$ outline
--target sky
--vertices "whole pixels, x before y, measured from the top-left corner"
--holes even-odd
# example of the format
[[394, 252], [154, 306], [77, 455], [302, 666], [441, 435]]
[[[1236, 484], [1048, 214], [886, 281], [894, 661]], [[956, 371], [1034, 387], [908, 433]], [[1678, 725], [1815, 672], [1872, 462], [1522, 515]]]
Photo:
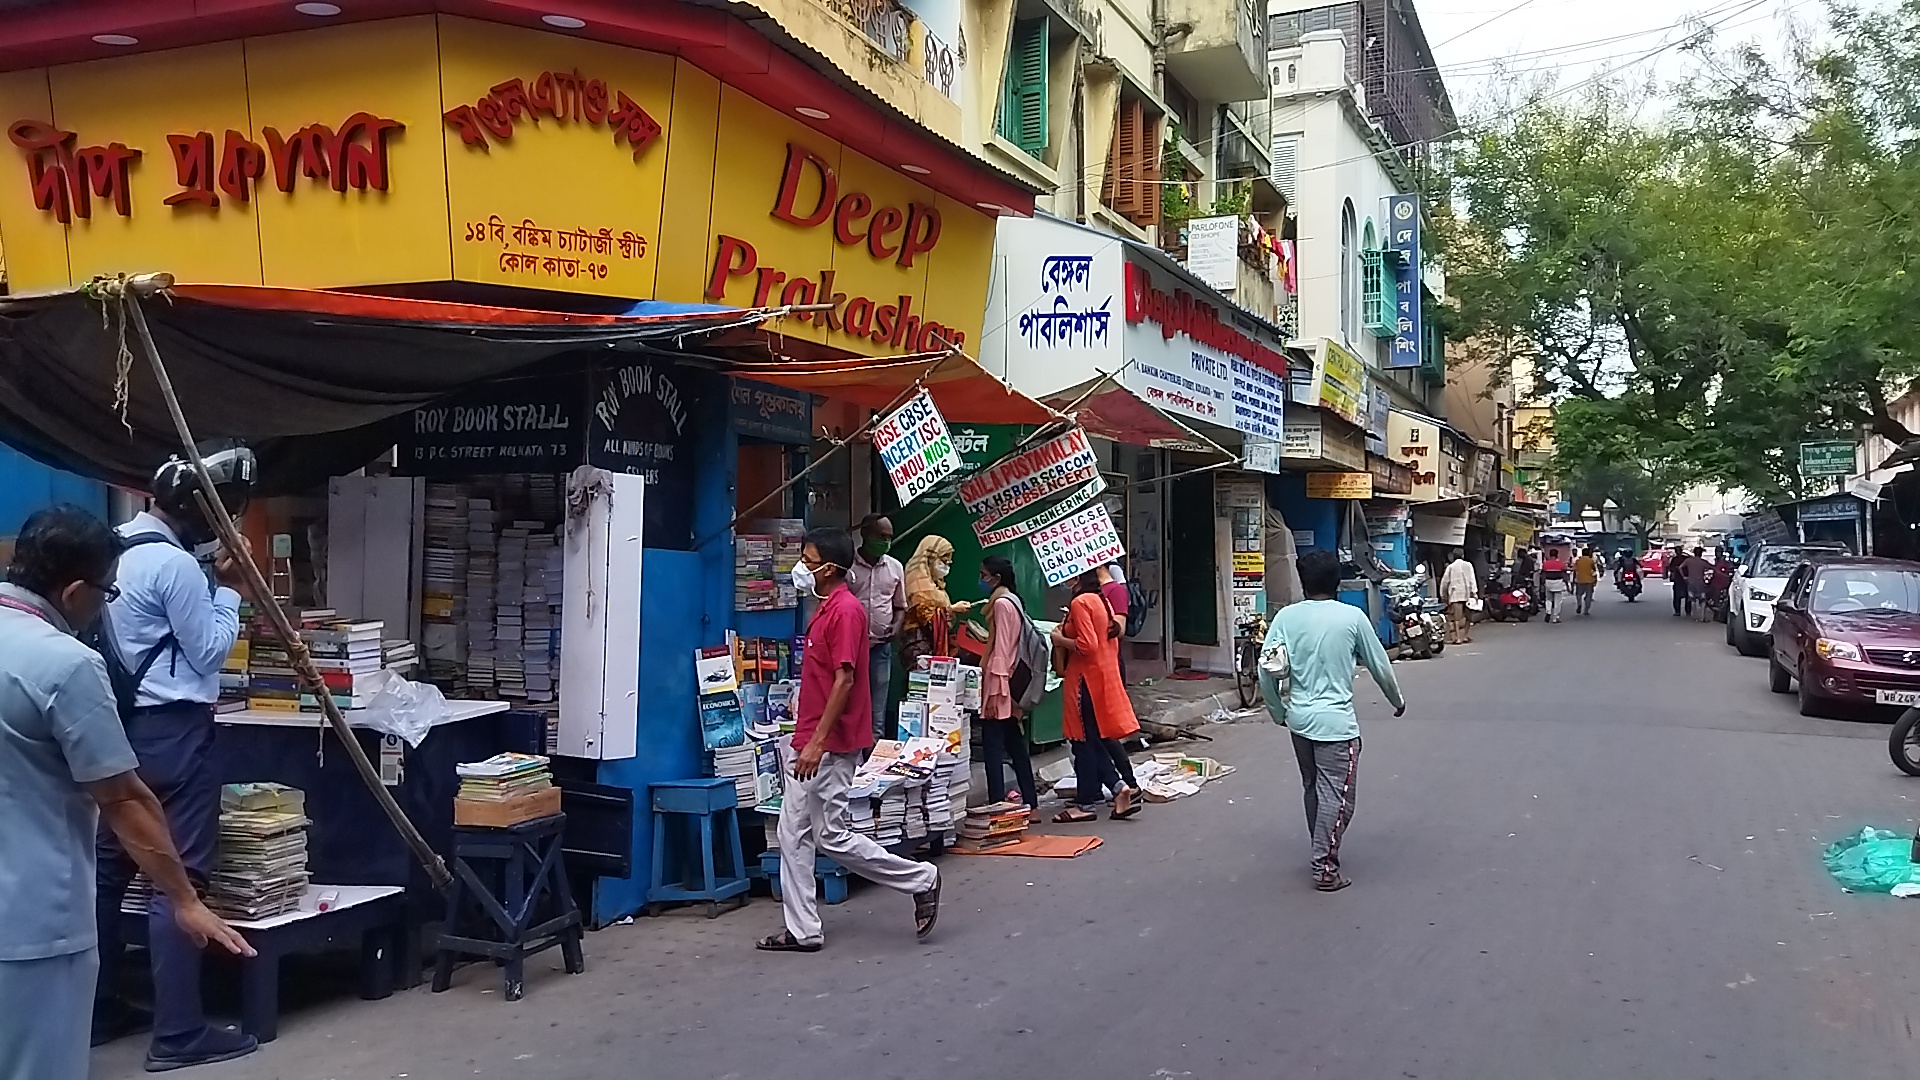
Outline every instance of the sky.
[[1676, 47], [1699, 22], [1715, 25], [1715, 38], [1724, 45], [1754, 41], [1778, 55], [1791, 21], [1817, 30], [1824, 10], [1823, 0], [1416, 0], [1416, 7], [1458, 112], [1466, 116], [1496, 110], [1509, 75], [1556, 74], [1559, 87], [1569, 87], [1609, 70], [1663, 84], [1683, 76], [1691, 60]]

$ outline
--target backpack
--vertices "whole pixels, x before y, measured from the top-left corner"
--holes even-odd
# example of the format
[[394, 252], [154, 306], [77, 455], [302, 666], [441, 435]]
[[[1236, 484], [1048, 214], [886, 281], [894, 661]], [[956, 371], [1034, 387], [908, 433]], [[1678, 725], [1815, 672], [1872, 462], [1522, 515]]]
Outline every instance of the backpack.
[[[102, 656], [119, 714], [124, 724], [136, 707], [137, 694], [141, 684], [161, 654], [178, 648], [177, 638], [170, 632], [159, 640], [133, 669], [128, 668], [116, 645], [107, 608], [103, 606], [96, 622], [78, 635], [80, 641]], [[173, 543], [166, 537], [156, 533], [145, 533], [125, 538], [122, 552], [153, 543]]]
[[1262, 647], [1258, 663], [1258, 683], [1272, 720], [1278, 724], [1284, 724], [1291, 690], [1291, 665], [1284, 639], [1276, 625], [1271, 628]]
[[1126, 636], [1133, 637], [1145, 629], [1150, 602], [1146, 590], [1135, 580], [1130, 579], [1126, 583], [1128, 602], [1128, 614], [1126, 618], [1124, 630]]
[[1048, 642], [1025, 612], [1024, 605], [1017, 594], [1009, 592], [1009, 596], [1015, 604], [1021, 615], [1021, 628], [1013, 668], [1009, 678], [1009, 689], [1017, 709], [1024, 713], [1029, 712], [1038, 705], [1045, 692], [1051, 652]]

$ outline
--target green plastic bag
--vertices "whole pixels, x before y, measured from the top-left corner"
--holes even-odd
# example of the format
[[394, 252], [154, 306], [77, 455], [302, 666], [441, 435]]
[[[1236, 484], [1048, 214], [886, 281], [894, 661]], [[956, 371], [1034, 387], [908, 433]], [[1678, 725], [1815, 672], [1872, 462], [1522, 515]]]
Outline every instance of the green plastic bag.
[[1843, 888], [1856, 893], [1888, 893], [1896, 886], [1907, 883], [1920, 883], [1920, 865], [1912, 860], [1913, 838], [1887, 830], [1865, 827], [1857, 834], [1838, 841], [1827, 848], [1823, 859], [1830, 873]]

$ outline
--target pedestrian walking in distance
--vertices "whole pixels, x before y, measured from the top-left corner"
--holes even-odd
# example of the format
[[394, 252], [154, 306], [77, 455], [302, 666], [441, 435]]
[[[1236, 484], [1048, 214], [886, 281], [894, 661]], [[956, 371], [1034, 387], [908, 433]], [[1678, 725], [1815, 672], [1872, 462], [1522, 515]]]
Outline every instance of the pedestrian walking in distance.
[[1706, 584], [1713, 567], [1705, 557], [1704, 547], [1695, 547], [1690, 555], [1684, 562], [1683, 574], [1688, 594], [1687, 602], [1689, 614], [1698, 622], [1712, 622], [1712, 612], [1706, 601]]
[[887, 707], [891, 680], [893, 640], [901, 627], [906, 607], [905, 572], [901, 563], [889, 554], [895, 533], [890, 519], [880, 514], [870, 514], [862, 521], [860, 529], [861, 542], [848, 575], [848, 584], [867, 611], [869, 622], [869, 674], [873, 731], [876, 740], [892, 737], [892, 728]]
[[139, 762], [124, 730], [103, 657], [76, 639], [75, 631], [94, 623], [103, 604], [118, 592], [113, 578], [122, 543], [103, 522], [78, 507], [58, 507], [34, 513], [21, 529], [0, 596], [0, 755], [0, 909], [8, 914], [0, 924], [0, 1076], [9, 1080], [86, 1080], [91, 1018], [99, 960], [95, 922], [96, 830], [102, 822], [165, 897], [172, 927], [196, 950], [212, 941], [235, 954], [253, 955], [243, 938], [204, 906], [177, 852], [159, 800], [136, 771]]
[[1062, 810], [1054, 819], [1058, 824], [1094, 821], [1103, 788], [1115, 792], [1111, 818], [1126, 820], [1141, 809], [1131, 778], [1131, 762], [1123, 773], [1116, 762], [1128, 759], [1120, 741], [1139, 731], [1139, 724], [1119, 672], [1118, 645], [1124, 625], [1103, 594], [1097, 572], [1089, 571], [1078, 577], [1065, 620], [1052, 631], [1052, 641], [1064, 679], [1063, 728], [1072, 745], [1075, 773], [1074, 804]]
[[1671, 548], [1666, 561], [1665, 575], [1671, 584], [1673, 616], [1680, 617], [1683, 613], [1683, 605], [1686, 615], [1692, 615], [1692, 603], [1685, 574], [1685, 565], [1686, 557], [1683, 550], [1678, 544]]
[[1284, 646], [1290, 670], [1289, 685], [1281, 701], [1269, 700], [1269, 710], [1289, 729], [1303, 784], [1305, 811], [1311, 842], [1310, 868], [1315, 888], [1331, 893], [1351, 884], [1340, 870], [1341, 841], [1353, 815], [1361, 735], [1351, 693], [1356, 664], [1364, 666], [1400, 716], [1405, 714], [1405, 700], [1384, 649], [1365, 612], [1335, 599], [1341, 576], [1340, 559], [1331, 552], [1317, 549], [1299, 557], [1297, 569], [1305, 599], [1278, 611], [1263, 647], [1263, 655]]
[[1471, 643], [1471, 621], [1468, 603], [1479, 596], [1479, 586], [1474, 567], [1467, 560], [1463, 549], [1455, 548], [1439, 582], [1440, 597], [1446, 606], [1450, 644]]
[[865, 751], [874, 744], [870, 712], [868, 611], [846, 586], [847, 569], [854, 561], [854, 546], [847, 532], [819, 527], [806, 533], [801, 559], [791, 574], [798, 593], [821, 600], [807, 627], [789, 773], [785, 779], [778, 833], [781, 861], [782, 909], [787, 929], [758, 941], [758, 948], [770, 951], [817, 952], [824, 945], [815, 874], [816, 854], [823, 854], [853, 873], [914, 898], [915, 932], [924, 939], [934, 928], [940, 900], [940, 876], [935, 866], [894, 855], [849, 826], [848, 790]]
[[1563, 621], [1562, 605], [1568, 591], [1569, 571], [1565, 557], [1556, 549], [1550, 549], [1541, 562], [1541, 575], [1544, 587], [1546, 622], [1557, 623]]
[[1595, 590], [1600, 574], [1600, 566], [1593, 549], [1589, 545], [1574, 562], [1573, 575], [1576, 615], [1591, 616]]
[[[1011, 684], [1026, 618], [1013, 588], [1015, 580], [1011, 561], [1000, 555], [986, 556], [980, 566], [979, 586], [988, 596], [988, 640], [983, 656], [981, 721], [988, 802], [998, 803], [1008, 798], [1004, 766], [1011, 764], [1018, 786], [1018, 793], [1032, 815], [1037, 813], [1038, 797], [1022, 715], [1016, 705]], [[1044, 673], [1034, 672], [1031, 677], [1044, 679]]]
[[[104, 614], [112, 646], [137, 687], [122, 719], [144, 779], [159, 799], [178, 852], [192, 879], [203, 884], [212, 870], [218, 842], [220, 783], [213, 762], [221, 668], [239, 635], [241, 554], [222, 549], [212, 563], [212, 581], [192, 552], [219, 535], [195, 497], [200, 487], [192, 463], [177, 457], [161, 465], [151, 482], [154, 506], [119, 528], [124, 550], [118, 565], [119, 595], [108, 602]], [[149, 906], [147, 959], [155, 990], [147, 1068], [162, 1071], [227, 1060], [250, 1054], [258, 1045], [253, 1035], [206, 1022], [201, 999], [202, 949], [178, 930], [164, 894]], [[118, 997], [123, 897], [135, 874], [138, 861], [110, 834], [101, 836], [96, 911], [101, 959], [95, 1014], [96, 1037], [103, 1040], [142, 1027], [143, 1015]], [[255, 474], [253, 454], [243, 446], [222, 442], [196, 448], [222, 496], [216, 511], [238, 516], [246, 506]]]

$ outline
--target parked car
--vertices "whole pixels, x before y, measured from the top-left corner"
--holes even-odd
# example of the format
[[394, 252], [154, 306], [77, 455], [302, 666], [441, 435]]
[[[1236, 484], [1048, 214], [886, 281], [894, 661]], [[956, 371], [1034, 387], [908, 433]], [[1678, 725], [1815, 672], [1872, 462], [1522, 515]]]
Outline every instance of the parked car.
[[1774, 606], [1769, 661], [1769, 689], [1785, 694], [1798, 685], [1801, 715], [1816, 716], [1838, 702], [1905, 707], [1920, 705], [1920, 562], [1815, 553], [1791, 571]]
[[1744, 656], [1763, 657], [1767, 655], [1775, 602], [1793, 569], [1811, 556], [1818, 554], [1846, 554], [1847, 548], [1837, 544], [1786, 544], [1762, 543], [1751, 548], [1736, 570], [1728, 594], [1727, 643]]

